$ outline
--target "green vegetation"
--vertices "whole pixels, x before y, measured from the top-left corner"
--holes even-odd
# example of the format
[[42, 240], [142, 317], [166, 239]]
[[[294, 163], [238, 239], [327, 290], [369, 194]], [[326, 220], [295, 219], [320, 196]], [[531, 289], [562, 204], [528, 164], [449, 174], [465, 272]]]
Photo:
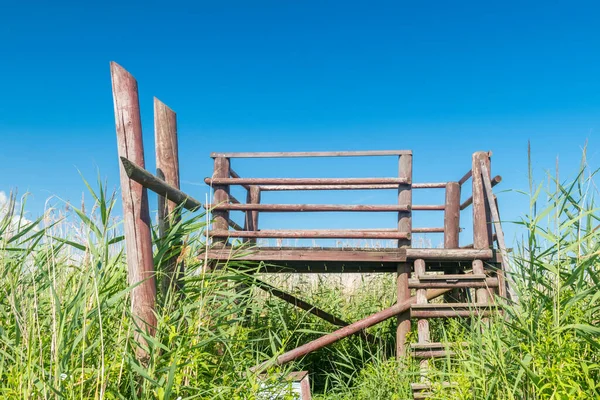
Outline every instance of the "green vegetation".
[[[253, 266], [232, 261], [229, 269], [202, 275], [205, 215], [187, 216], [170, 230], [167, 239], [155, 239], [155, 264], [161, 267], [172, 252], [183, 251], [186, 268], [184, 292], [160, 294], [157, 336], [148, 339], [150, 360], [143, 366], [135, 358], [121, 228], [112, 213], [116, 201], [99, 181], [96, 190], [88, 187], [96, 203], [90, 212], [73, 208], [75, 218], [63, 217], [52, 211], [32, 223], [22, 218], [23, 206], [16, 211], [14, 201], [4, 206], [0, 226], [0, 397], [8, 399], [94, 399], [238, 399], [267, 398], [265, 385], [281, 391], [280, 377], [287, 369], [272, 369], [269, 381], [262, 381], [249, 372], [251, 367], [333, 329], [331, 325], [255, 289], [240, 284], [251, 284]], [[429, 364], [436, 399], [578, 399], [600, 398], [600, 240], [599, 219], [594, 200], [595, 188], [590, 171], [582, 167], [581, 174], [568, 184], [555, 181], [548, 187], [532, 188], [530, 212], [520, 221], [526, 235], [513, 253], [513, 280], [518, 302], [507, 304], [505, 316], [488, 321], [432, 323], [433, 339], [468, 343], [454, 357]], [[392, 319], [368, 330], [378, 339], [373, 344], [358, 336], [344, 339], [285, 368], [310, 371], [315, 399], [410, 399], [410, 383], [419, 381], [419, 363], [408, 358], [399, 365], [392, 354], [396, 322]], [[393, 275], [367, 278], [348, 299], [340, 294], [347, 289], [323, 276], [323, 284], [294, 284], [297, 295], [348, 321], [354, 321], [394, 303]], [[440, 388], [443, 381], [457, 383], [454, 388]]]

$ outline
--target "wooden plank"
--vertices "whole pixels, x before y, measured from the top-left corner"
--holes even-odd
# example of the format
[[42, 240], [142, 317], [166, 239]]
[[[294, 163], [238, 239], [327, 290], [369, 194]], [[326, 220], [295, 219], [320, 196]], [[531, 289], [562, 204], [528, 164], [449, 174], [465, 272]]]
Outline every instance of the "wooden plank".
[[493, 314], [496, 308], [494, 305], [486, 304], [460, 303], [431, 303], [427, 304], [413, 304], [411, 307], [411, 316], [414, 318], [448, 318], [461, 317], [484, 316], [489, 316]]
[[405, 211], [408, 209], [404, 206], [396, 205], [357, 205], [317, 204], [225, 204], [213, 205], [209, 204], [204, 207], [216, 211], [230, 210], [243, 211], [281, 212], [392, 212]]
[[497, 271], [498, 279], [500, 283], [499, 288], [499, 295], [502, 297], [506, 297], [507, 291], [506, 283], [504, 273], [504, 269], [508, 269], [510, 274], [510, 268], [504, 236], [496, 200], [493, 193], [492, 184], [489, 179], [489, 172], [484, 162], [481, 162], [481, 168], [484, 186], [486, 191], [489, 204], [493, 220], [492, 221], [494, 225], [496, 238], [497, 238], [500, 254], [502, 258], [502, 267]]
[[412, 185], [412, 189], [426, 189], [441, 188], [445, 188], [447, 183], [448, 182], [438, 182], [436, 183], [413, 183]]
[[212, 178], [205, 178], [205, 183], [209, 185], [345, 185], [355, 185], [386, 184], [409, 185], [411, 181], [401, 178], [391, 178], [387, 177], [377, 178], [234, 178], [214, 177]]
[[[245, 212], [245, 231], [258, 231], [258, 224], [259, 212], [255, 210], [251, 210]], [[251, 204], [259, 204], [261, 199], [261, 192], [259, 186], [251, 186], [247, 193], [246, 203]], [[255, 243], [256, 239], [248, 238], [247, 242]]]
[[411, 211], [443, 211], [445, 210], [445, 206], [443, 205], [412, 205], [411, 207]]
[[[179, 190], [180, 186], [177, 129], [176, 113], [155, 97], [154, 102], [154, 113], [155, 145], [157, 177], [172, 187]], [[173, 287], [179, 290], [183, 289], [183, 282], [184, 266], [183, 262], [178, 262], [179, 254], [172, 254], [170, 258], [163, 261], [163, 275], [161, 284], [162, 290], [165, 294]], [[176, 202], [170, 201], [164, 196], [158, 195], [158, 215], [159, 237], [164, 239], [171, 226], [179, 222], [181, 217]], [[181, 242], [172, 244], [181, 248]]]
[[[460, 224], [460, 207], [461, 187], [458, 182], [449, 182], [446, 187], [445, 196], [444, 229], [444, 248], [449, 249], [454, 249], [459, 247]], [[445, 295], [444, 302], [450, 302], [462, 301], [467, 297], [465, 291], [458, 288], [456, 288]], [[445, 272], [450, 274], [457, 273], [460, 269], [455, 266], [450, 268]]]
[[361, 231], [339, 230], [330, 230], [324, 229], [322, 230], [275, 230], [243, 231], [215, 230], [209, 231], [209, 236], [225, 238], [228, 237], [253, 238], [311, 238], [315, 239], [320, 238], [336, 238], [359, 239], [406, 239], [410, 234], [403, 232], [377, 232]]
[[490, 249], [432, 249], [410, 248], [406, 250], [407, 258], [412, 260], [421, 258], [425, 260], [433, 260], [444, 261], [448, 260], [463, 261], [468, 261], [476, 259], [485, 260], [491, 260], [494, 256], [494, 252]]
[[306, 157], [344, 157], [367, 156], [395, 156], [407, 154], [412, 154], [412, 150], [376, 150], [374, 151], [324, 151], [302, 152], [229, 152], [223, 153], [215, 152], [211, 153], [210, 157], [215, 158], [221, 157], [230, 158], [283, 158]]
[[195, 211], [202, 206], [200, 202], [176, 188], [168, 184], [164, 181], [155, 176], [146, 170], [140, 167], [125, 157], [120, 157], [124, 173], [132, 180], [173, 202], [179, 204], [183, 204], [184, 208], [191, 211]]
[[485, 274], [427, 274], [429, 275], [421, 274], [417, 274], [417, 280], [424, 281], [463, 281], [474, 280], [485, 281], [487, 277]]
[[487, 278], [484, 280], [469, 280], [447, 281], [427, 281], [415, 279], [409, 279], [409, 287], [412, 289], [423, 289], [446, 288], [452, 289], [457, 288], [489, 288], [498, 287], [498, 282], [497, 278]]
[[[426, 343], [430, 341], [429, 322], [426, 320], [419, 320], [417, 324], [418, 342], [422, 344]], [[421, 259], [417, 259], [414, 263], [414, 270], [416, 275], [425, 275], [426, 270], [425, 265], [425, 261]], [[417, 289], [416, 294], [417, 300], [417, 304], [427, 304], [426, 289]], [[410, 287], [410, 281], [409, 284]]]
[[[409, 211], [403, 211], [398, 213], [398, 231], [407, 233], [412, 231], [412, 214], [410, 210], [412, 205], [412, 188], [408, 186], [398, 188], [398, 205], [407, 208]], [[396, 347], [396, 356], [399, 358], [406, 356], [408, 334], [410, 333], [411, 327], [410, 315], [406, 314], [399, 314], [397, 318]], [[399, 263], [397, 269], [397, 300], [398, 304], [407, 301], [411, 296], [411, 292], [408, 284], [411, 273], [411, 265], [406, 262], [404, 263]], [[412, 183], [413, 167], [412, 155], [402, 155], [399, 157], [398, 172], [399, 178]], [[411, 241], [409, 237], [405, 240], [398, 240], [398, 247], [407, 250], [411, 247]]]
[[[145, 363], [148, 361], [147, 345], [144, 335], [154, 336], [157, 322], [155, 314], [156, 288], [152, 249], [151, 228], [147, 191], [141, 184], [129, 179], [124, 167], [120, 167], [120, 179], [122, 196], [126, 254], [128, 270], [128, 282], [132, 287], [130, 294], [131, 300], [131, 309], [134, 324], [138, 327], [134, 331], [134, 340], [138, 346], [136, 348], [136, 356]], [[142, 132], [137, 83], [133, 76], [118, 64], [111, 62], [110, 66], [118, 151], [119, 156], [130, 160], [141, 168], [145, 166], [143, 149]]]
[[209, 248], [207, 258], [212, 259], [227, 260], [231, 259], [253, 261], [267, 261], [271, 262], [288, 261], [315, 261], [319, 262], [338, 261], [342, 261], [394, 263], [406, 261], [406, 250], [393, 248], [383, 249], [364, 249], [358, 250], [354, 249], [334, 248], [259, 248], [255, 248], [250, 249], [244, 248]]

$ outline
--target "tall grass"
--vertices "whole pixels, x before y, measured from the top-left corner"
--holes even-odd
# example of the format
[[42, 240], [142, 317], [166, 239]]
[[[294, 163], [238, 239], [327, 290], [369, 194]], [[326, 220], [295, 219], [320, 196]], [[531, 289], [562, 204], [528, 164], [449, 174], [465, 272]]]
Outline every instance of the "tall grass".
[[[147, 339], [149, 359], [144, 365], [136, 360], [123, 242], [120, 220], [113, 215], [115, 196], [99, 181], [94, 188], [86, 183], [94, 204], [91, 210], [71, 207], [68, 216], [51, 209], [37, 221], [26, 221], [23, 207], [11, 200], [0, 213], [0, 399], [255, 399], [270, 398], [264, 386], [272, 386], [278, 391], [285, 386], [279, 378], [289, 369], [309, 371], [316, 399], [410, 399], [410, 383], [420, 381], [418, 362], [410, 359], [397, 363], [393, 354], [395, 327], [394, 318], [368, 330], [377, 339], [372, 343], [359, 336], [349, 337], [283, 368], [273, 369], [268, 382], [253, 375], [249, 368], [333, 329], [329, 324], [251, 286], [256, 266], [231, 260], [229, 268], [210, 274], [203, 274], [206, 215], [186, 215], [161, 239], [153, 232], [155, 261], [160, 278], [167, 260], [176, 253], [185, 264], [184, 291], [160, 293], [157, 306], [157, 335]], [[481, 321], [432, 323], [435, 340], [467, 342], [454, 357], [432, 362], [428, 378], [432, 382], [435, 399], [545, 399], [600, 398], [600, 284], [599, 280], [600, 224], [594, 198], [593, 172], [585, 167], [570, 183], [549, 175], [549, 184], [531, 188], [529, 210], [518, 223], [526, 233], [511, 255], [513, 275], [509, 277], [519, 301], [505, 304], [505, 314], [483, 325]], [[359, 283], [350, 297], [345, 286], [333, 277], [320, 277], [317, 284], [295, 280], [288, 290], [347, 321], [355, 321], [394, 303], [394, 276], [381, 274]], [[454, 389], [441, 388], [441, 382], [456, 382]], [[287, 277], [262, 277], [280, 282]]]

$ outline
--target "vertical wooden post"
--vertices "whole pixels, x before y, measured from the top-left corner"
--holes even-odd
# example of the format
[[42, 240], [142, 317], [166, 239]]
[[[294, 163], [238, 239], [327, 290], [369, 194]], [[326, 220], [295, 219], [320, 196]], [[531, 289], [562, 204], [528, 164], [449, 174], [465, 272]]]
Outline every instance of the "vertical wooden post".
[[[410, 208], [412, 205], [412, 154], [400, 155], [399, 162], [399, 177], [407, 179], [409, 184], [399, 186], [398, 197], [398, 205], [409, 206], [409, 212], [398, 212], [398, 230], [401, 232], [406, 232], [410, 235], [412, 230], [412, 215]], [[397, 302], [400, 303], [405, 301], [411, 297], [410, 289], [408, 285], [411, 273], [411, 268], [410, 263], [400, 263], [397, 269]], [[397, 357], [403, 357], [406, 353], [406, 341], [411, 328], [411, 322], [409, 313], [398, 314], [398, 322], [396, 340], [396, 345]], [[409, 235], [409, 240], [398, 240], [398, 247], [403, 248], [407, 248], [411, 246], [411, 240]]]
[[[460, 204], [461, 188], [459, 182], [449, 182], [446, 184], [445, 199], [444, 224], [444, 248], [449, 249], [454, 249], [459, 247], [460, 221]], [[461, 289], [454, 289], [445, 295], [445, 302], [463, 302], [463, 298], [462, 293], [465, 291]], [[457, 267], [447, 268], [447, 273], [455, 274], [460, 272]]]
[[[246, 211], [245, 216], [245, 221], [244, 230], [249, 231], [258, 231], [258, 222], [259, 212], [255, 210], [251, 211]], [[261, 196], [261, 192], [258, 186], [252, 185], [254, 186], [250, 186], [247, 195], [246, 202], [249, 204], [260, 204]], [[255, 243], [256, 239], [251, 238], [247, 238], [246, 242]]]
[[[158, 99], [154, 98], [155, 141], [157, 176], [173, 187], [180, 188], [177, 129], [176, 114]], [[170, 258], [163, 263], [162, 292], [166, 294], [171, 286], [181, 289], [184, 267], [183, 262], [177, 262], [179, 254], [172, 254]], [[158, 195], [158, 213], [159, 237], [164, 238], [172, 223], [177, 223], [180, 219], [179, 213], [175, 215], [176, 204]]]
[[[417, 321], [418, 339], [419, 344], [425, 344], [430, 342], [430, 334], [429, 323], [427, 319], [420, 319]], [[426, 271], [426, 265], [424, 259], [416, 259], [414, 265], [415, 275], [418, 277], [425, 275]], [[417, 304], [428, 304], [427, 295], [427, 289], [416, 289], [416, 300]], [[428, 360], [421, 360], [420, 365], [422, 374], [424, 373], [428, 367]]]
[[[491, 247], [492, 243], [492, 237], [491, 224], [487, 221], [491, 221], [489, 205], [486, 198], [481, 168], [481, 161], [488, 167], [488, 174], [490, 164], [489, 153], [481, 151], [473, 154], [472, 165], [472, 192], [473, 201], [472, 205], [473, 209], [473, 239], [474, 249], [487, 249]], [[479, 303], [488, 303], [490, 299], [488, 289], [484, 288], [480, 288], [476, 290], [476, 301]], [[473, 260], [473, 274], [481, 274], [485, 273], [483, 262], [480, 260]]]
[[[130, 285], [136, 285], [131, 292], [131, 308], [135, 324], [149, 335], [154, 335], [156, 326], [155, 308], [156, 290], [153, 261], [150, 219], [147, 192], [143, 186], [127, 177], [123, 165], [119, 162], [123, 209], [126, 252], [126, 256], [128, 267], [128, 281]], [[137, 84], [133, 76], [113, 61], [110, 65], [118, 149], [118, 155], [126, 158], [141, 168], [145, 168], [143, 149], [142, 133]], [[146, 360], [148, 355], [146, 351], [147, 344], [140, 331], [136, 330], [134, 334], [134, 339], [139, 345], [136, 354], [140, 360]]]
[[[217, 157], [214, 161], [214, 167], [213, 178], [230, 178], [230, 162], [229, 158], [221, 157]], [[213, 223], [213, 230], [229, 230], [229, 211], [226, 210], [212, 211]], [[213, 204], [215, 205], [229, 203], [229, 199], [230, 187], [227, 185], [213, 185]], [[225, 246], [227, 242], [228, 238], [214, 238], [213, 244], [219, 246]]]

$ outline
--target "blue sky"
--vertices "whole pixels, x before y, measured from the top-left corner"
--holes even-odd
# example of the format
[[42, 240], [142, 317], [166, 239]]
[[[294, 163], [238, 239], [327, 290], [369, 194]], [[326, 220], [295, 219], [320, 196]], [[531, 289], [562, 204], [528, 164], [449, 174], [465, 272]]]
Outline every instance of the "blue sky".
[[[260, 151], [413, 149], [416, 182], [456, 180], [469, 168], [471, 154], [478, 150], [493, 150], [493, 173], [503, 175], [502, 189], [527, 188], [527, 140], [532, 142], [534, 167], [539, 180], [559, 156], [564, 177], [576, 168], [584, 141], [589, 140], [591, 166], [598, 166], [597, 132], [600, 127], [600, 98], [598, 6], [593, 3], [541, 2], [440, 2], [242, 1], [204, 2], [107, 1], [94, 5], [88, 2], [2, 2], [0, 16], [0, 136], [0, 191], [29, 191], [28, 211], [38, 215], [51, 194], [78, 203], [84, 188], [77, 170], [93, 180], [98, 169], [111, 188], [118, 185], [118, 169], [109, 66], [110, 61], [118, 62], [138, 78], [148, 170], [154, 170], [152, 99], [155, 95], [178, 113], [182, 189], [203, 201], [208, 191], [201, 181], [211, 173], [210, 151]], [[340, 160], [256, 162], [234, 161], [234, 167], [244, 176], [281, 176], [285, 166], [288, 176], [395, 176], [395, 160], [366, 161]], [[264, 227], [322, 227], [333, 224], [356, 227], [393, 223], [394, 217], [388, 214], [367, 218], [304, 217], [282, 221], [281, 216], [264, 216]], [[527, 210], [524, 197], [502, 192], [500, 199], [503, 218], [514, 219]], [[356, 192], [339, 194], [336, 202], [386, 202], [389, 198]], [[330, 197], [267, 196], [269, 201], [327, 201]], [[439, 196], [434, 194], [421, 202], [435, 203]], [[423, 218], [420, 225], [440, 225]]]

